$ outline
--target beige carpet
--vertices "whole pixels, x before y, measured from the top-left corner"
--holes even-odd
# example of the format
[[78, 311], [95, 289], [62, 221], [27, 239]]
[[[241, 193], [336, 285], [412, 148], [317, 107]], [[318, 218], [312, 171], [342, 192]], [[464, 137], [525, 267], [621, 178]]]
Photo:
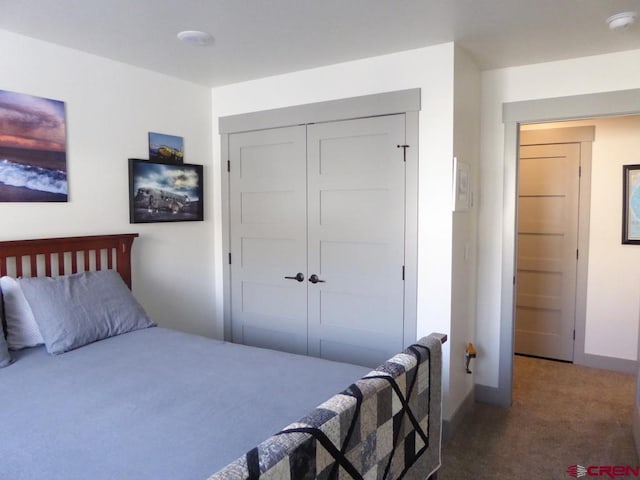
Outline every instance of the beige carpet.
[[516, 356], [514, 367], [514, 399], [512, 408], [506, 409], [478, 403], [443, 449], [443, 466], [438, 476], [438, 480], [494, 479], [571, 479], [566, 471], [569, 466], [577, 464], [587, 467], [593, 465], [638, 465], [632, 434], [631, 421], [635, 387], [635, 376], [545, 360]]

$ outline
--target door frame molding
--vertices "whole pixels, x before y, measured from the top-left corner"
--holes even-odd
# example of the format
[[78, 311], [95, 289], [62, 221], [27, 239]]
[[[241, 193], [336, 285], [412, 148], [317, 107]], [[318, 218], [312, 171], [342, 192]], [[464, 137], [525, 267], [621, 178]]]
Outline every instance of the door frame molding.
[[514, 332], [514, 293], [513, 276], [515, 272], [515, 251], [517, 176], [517, 156], [519, 141], [519, 125], [525, 123], [540, 123], [567, 120], [587, 119], [604, 116], [640, 115], [640, 89], [616, 91], [503, 103], [504, 141], [504, 168], [501, 283], [499, 374], [497, 388], [480, 386], [476, 389], [479, 400], [486, 398], [492, 403], [508, 407], [512, 402]]
[[341, 99], [222, 117], [219, 120], [219, 131], [221, 135], [221, 155], [222, 243], [223, 287], [223, 313], [224, 339], [231, 342], [231, 271], [228, 258], [230, 254], [230, 177], [227, 167], [229, 156], [229, 135], [234, 133], [324, 122], [329, 122], [386, 115], [405, 114], [405, 142], [411, 147], [406, 149], [405, 206], [405, 285], [404, 308], [404, 341], [405, 347], [416, 341], [417, 329], [418, 201], [418, 130], [419, 112], [421, 108], [421, 88], [410, 89]]
[[[579, 143], [580, 147], [579, 163], [581, 172], [579, 181], [578, 228], [578, 243], [577, 247], [579, 252], [576, 269], [575, 321], [574, 326], [575, 335], [572, 355], [574, 363], [584, 364], [585, 348], [586, 313], [588, 268], [591, 184], [592, 144], [595, 138], [595, 126], [577, 126], [575, 127], [560, 127], [530, 130], [520, 130], [520, 137], [519, 146]], [[517, 294], [517, 284], [513, 295]], [[515, 253], [517, 259], [517, 242]]]

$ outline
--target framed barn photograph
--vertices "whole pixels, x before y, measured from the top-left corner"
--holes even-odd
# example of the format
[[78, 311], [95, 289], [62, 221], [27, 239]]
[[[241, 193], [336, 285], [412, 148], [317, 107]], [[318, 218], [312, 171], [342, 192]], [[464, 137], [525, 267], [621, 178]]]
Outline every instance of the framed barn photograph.
[[640, 245], [640, 163], [633, 165], [623, 165], [623, 214], [622, 243]]
[[129, 159], [129, 185], [130, 223], [180, 222], [185, 221], [203, 221], [203, 165], [163, 163], [137, 159]]

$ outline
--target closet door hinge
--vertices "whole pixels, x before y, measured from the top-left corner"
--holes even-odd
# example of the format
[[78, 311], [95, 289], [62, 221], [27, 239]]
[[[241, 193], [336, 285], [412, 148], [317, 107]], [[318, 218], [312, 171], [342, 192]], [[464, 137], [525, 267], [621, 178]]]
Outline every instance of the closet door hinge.
[[227, 172], [230, 172], [231, 163], [230, 160], [227, 160]]
[[581, 165], [580, 167], [579, 165], [579, 177], [581, 177], [582, 169]]
[[228, 254], [228, 262], [230, 266], [232, 263], [232, 256], [230, 251]]
[[402, 279], [404, 282], [405, 278], [405, 267], [403, 264], [402, 269]]
[[401, 145], [397, 145], [397, 148], [402, 148], [403, 150], [403, 161], [406, 162], [406, 152], [407, 148], [410, 148], [410, 145], [405, 145], [407, 144]]
[[575, 330], [574, 328], [573, 333], [573, 340], [575, 340], [576, 335]]

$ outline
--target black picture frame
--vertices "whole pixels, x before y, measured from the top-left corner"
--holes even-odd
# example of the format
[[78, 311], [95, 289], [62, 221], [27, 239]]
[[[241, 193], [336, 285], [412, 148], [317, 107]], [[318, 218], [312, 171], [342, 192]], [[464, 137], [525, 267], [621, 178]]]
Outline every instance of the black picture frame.
[[[631, 165], [623, 165], [623, 208], [622, 231], [622, 244], [640, 245], [640, 214], [637, 213], [640, 211], [640, 164], [635, 164]], [[634, 188], [631, 187], [633, 183]]]
[[203, 179], [203, 166], [192, 164], [177, 164], [169, 162], [161, 162], [138, 159], [129, 159], [129, 195], [130, 223], [184, 222], [189, 221], [203, 221], [203, 196], [204, 192]]

